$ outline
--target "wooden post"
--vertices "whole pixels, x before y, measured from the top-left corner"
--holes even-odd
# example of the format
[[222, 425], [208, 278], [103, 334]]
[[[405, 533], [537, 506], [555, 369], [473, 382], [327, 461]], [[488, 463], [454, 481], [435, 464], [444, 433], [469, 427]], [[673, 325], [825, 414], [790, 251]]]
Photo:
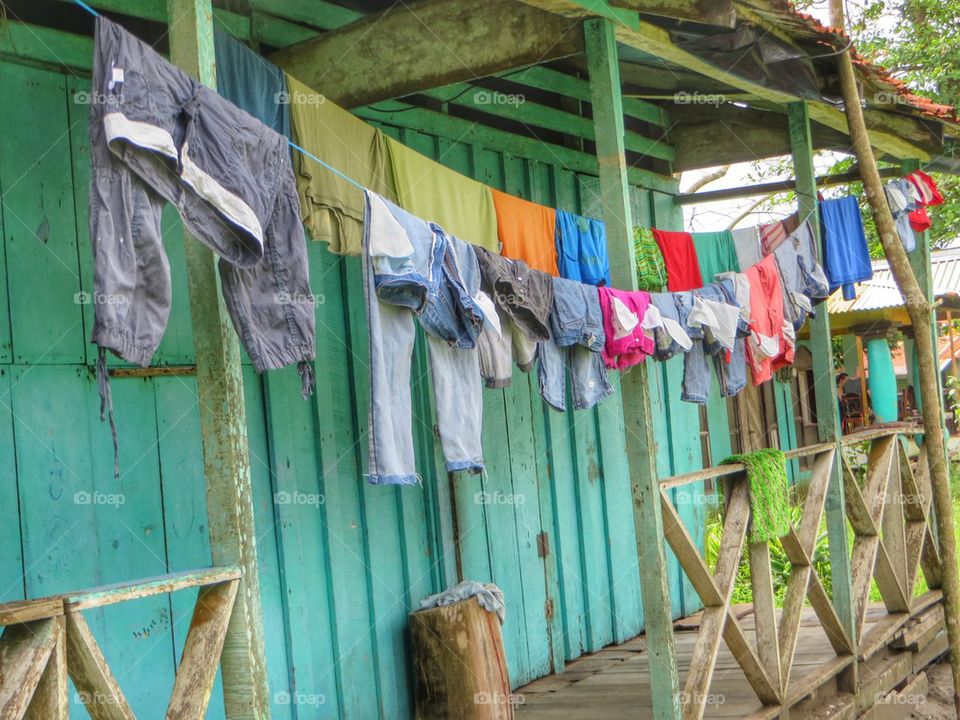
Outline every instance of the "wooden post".
[[[197, 371], [197, 390], [203, 450], [208, 522], [213, 565], [238, 565], [243, 573], [229, 626], [221, 660], [226, 713], [231, 720], [270, 718], [270, 709], [266, 673], [257, 553], [239, 342], [223, 302], [214, 253], [185, 232], [185, 244], [189, 296]], [[209, 87], [216, 86], [211, 0], [168, 0], [168, 17], [171, 61]]]
[[[931, 298], [929, 252], [925, 242], [918, 243], [923, 261], [921, 284], [899, 238], [893, 217], [886, 200], [863, 114], [857, 80], [851, 55], [849, 49], [838, 56], [840, 86], [851, 140], [876, 228], [893, 276], [904, 300], [911, 323], [918, 331], [916, 344], [925, 443], [937, 520], [937, 532], [943, 568], [942, 586], [949, 643], [956, 715], [960, 718], [960, 593], [953, 505], [947, 459], [942, 396], [940, 389], [938, 354], [936, 350], [935, 319]], [[831, 6], [833, 26], [843, 27], [842, 4], [838, 1]], [[924, 342], [922, 333], [931, 332], [931, 342]]]
[[[834, 456], [825, 505], [830, 553], [834, 607], [849, 637], [856, 638], [851, 579], [850, 554], [842, 479], [841, 455], [838, 451]], [[818, 435], [821, 442], [838, 442], [840, 435], [840, 426], [829, 318], [826, 303], [822, 303], [815, 316], [808, 319], [813, 360], [814, 386], [817, 408]], [[810, 124], [807, 105], [802, 101], [788, 105], [788, 122], [796, 183], [799, 217], [809, 219], [818, 251], [820, 247], [820, 226]]]
[[[681, 699], [672, 626], [672, 616], [656, 464], [656, 445], [653, 438], [647, 367], [643, 363], [623, 376], [621, 385], [626, 437], [626, 448], [630, 471], [644, 619], [647, 641], [654, 719], [659, 720], [678, 720], [681, 716]], [[613, 286], [625, 289], [637, 289], [636, 265], [632, 239], [632, 221], [624, 143], [624, 127], [619, 67], [613, 23], [607, 19], [593, 18], [584, 22], [584, 29], [603, 213], [607, 231]]]

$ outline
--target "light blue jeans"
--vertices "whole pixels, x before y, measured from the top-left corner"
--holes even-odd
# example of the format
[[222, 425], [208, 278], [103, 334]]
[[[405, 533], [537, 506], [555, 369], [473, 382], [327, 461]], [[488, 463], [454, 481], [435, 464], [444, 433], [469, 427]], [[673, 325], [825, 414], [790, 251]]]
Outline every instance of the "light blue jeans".
[[[746, 376], [745, 337], [750, 333], [746, 323], [739, 320], [736, 337], [728, 363], [725, 349], [718, 344], [712, 343], [704, 336], [694, 340], [692, 347], [684, 356], [684, 374], [681, 399], [688, 402], [707, 404], [711, 381], [710, 377], [709, 356], [713, 356], [722, 396], [729, 397], [738, 394], [746, 384]], [[696, 290], [691, 291], [702, 298], [739, 307], [735, 297], [732, 281], [725, 279]], [[688, 328], [688, 332], [694, 337], [692, 329]]]
[[551, 317], [551, 337], [540, 342], [537, 349], [538, 375], [542, 397], [554, 409], [562, 411], [566, 410], [566, 375], [569, 367], [572, 400], [575, 409], [589, 409], [613, 391], [600, 352], [605, 341], [598, 295], [594, 287], [561, 278], [553, 278], [553, 300]]
[[[416, 333], [415, 313], [426, 333], [439, 432], [447, 470], [479, 472], [483, 469], [481, 444], [482, 396], [478, 354], [474, 346], [483, 316], [472, 300], [479, 287], [479, 272], [473, 248], [450, 236], [437, 226], [424, 222], [383, 199], [376, 212], [383, 212], [384, 205], [405, 232], [412, 246], [412, 254], [399, 257], [371, 256], [371, 246], [377, 245], [377, 238], [370, 238], [369, 228], [380, 225], [371, 221], [371, 200], [367, 195], [363, 261], [368, 322], [371, 384], [368, 481], [375, 484], [412, 484], [418, 482], [413, 444], [413, 408], [411, 394], [412, 355]], [[430, 418], [415, 418], [431, 433], [434, 428]]]

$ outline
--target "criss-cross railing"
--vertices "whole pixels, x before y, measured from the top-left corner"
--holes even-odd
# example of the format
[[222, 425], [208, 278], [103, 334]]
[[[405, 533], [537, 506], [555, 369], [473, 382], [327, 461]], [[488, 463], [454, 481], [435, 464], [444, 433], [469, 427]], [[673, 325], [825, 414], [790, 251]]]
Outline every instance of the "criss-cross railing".
[[[786, 452], [789, 460], [805, 458], [811, 474], [800, 507], [799, 518], [779, 541], [790, 566], [781, 609], [775, 603], [770, 543], [749, 543], [750, 497], [743, 464], [726, 465], [671, 478], [661, 481], [661, 504], [666, 539], [705, 607], [689, 666], [682, 699], [685, 720], [699, 720], [704, 715], [721, 641], [725, 642], [759, 700], [765, 705], [791, 705], [795, 700], [794, 686], [803, 679], [791, 677], [804, 605], [809, 601], [837, 657], [831, 666], [820, 670], [837, 676], [859, 656], [862, 660], [888, 641], [892, 631], [909, 619], [912, 611], [939, 599], [939, 557], [931, 522], [931, 491], [925, 450], [921, 444], [915, 467], [909, 460], [898, 428], [879, 428], [843, 438], [839, 444], [825, 443]], [[851, 583], [855, 638], [844, 626], [813, 560], [832, 474], [839, 464], [848, 520], [853, 538]], [[709, 479], [717, 481], [725, 487], [722, 532], [714, 568], [710, 567], [671, 502], [669, 490]], [[748, 634], [730, 605], [741, 561], [748, 562], [756, 630]], [[873, 579], [889, 614], [864, 634], [866, 613]], [[930, 590], [924, 598], [914, 598], [914, 588], [921, 569]], [[855, 447], [864, 464], [846, 457]]]
[[200, 587], [167, 709], [166, 718], [200, 718], [204, 716], [214, 682], [240, 578], [238, 568], [210, 568], [161, 576], [133, 582], [106, 586], [71, 594], [0, 604], [0, 626], [4, 627], [0, 640], [0, 719], [5, 720], [65, 720], [68, 716], [67, 677], [71, 679], [86, 710], [94, 720], [134, 720], [135, 716], [83, 615], [84, 611], [135, 599], [192, 588]]

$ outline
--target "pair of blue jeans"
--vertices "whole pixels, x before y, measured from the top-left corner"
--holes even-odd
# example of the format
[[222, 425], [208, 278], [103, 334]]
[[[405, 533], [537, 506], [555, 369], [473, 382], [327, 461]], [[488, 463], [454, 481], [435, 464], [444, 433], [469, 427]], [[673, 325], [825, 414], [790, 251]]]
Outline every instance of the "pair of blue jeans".
[[[690, 350], [684, 357], [684, 372], [681, 400], [702, 404], [707, 404], [710, 387], [710, 377], [709, 356], [713, 357], [722, 397], [729, 397], [738, 394], [746, 385], [745, 337], [749, 336], [749, 326], [739, 317], [732, 351], [726, 348], [701, 328], [688, 328], [688, 332], [694, 341]], [[695, 297], [739, 308], [732, 281], [725, 279], [690, 292]], [[699, 334], [700, 338], [695, 338], [695, 333]]]
[[[484, 316], [473, 299], [479, 290], [479, 269], [473, 248], [443, 231], [439, 226], [419, 219], [374, 193], [366, 192], [366, 202], [363, 259], [368, 320], [371, 382], [369, 482], [376, 484], [412, 484], [418, 482], [413, 445], [413, 407], [411, 395], [411, 369], [417, 317], [426, 334], [439, 433], [447, 471], [483, 471], [481, 440], [482, 416], [482, 395], [476, 339], [480, 332]], [[417, 418], [431, 432], [433, 427], [428, 418]]]
[[605, 340], [598, 294], [594, 287], [562, 278], [553, 278], [553, 310], [550, 317], [551, 337], [540, 342], [537, 349], [538, 375], [542, 398], [555, 409], [563, 412], [566, 408], [566, 375], [569, 368], [573, 404], [575, 409], [588, 409], [612, 392], [601, 354]]

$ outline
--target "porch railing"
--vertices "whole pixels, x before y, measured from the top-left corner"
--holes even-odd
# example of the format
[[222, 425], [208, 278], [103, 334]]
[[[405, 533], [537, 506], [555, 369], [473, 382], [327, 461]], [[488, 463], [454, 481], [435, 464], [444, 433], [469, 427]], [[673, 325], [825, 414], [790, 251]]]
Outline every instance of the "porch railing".
[[93, 720], [133, 720], [135, 716], [84, 617], [83, 611], [136, 599], [198, 587], [199, 591], [166, 713], [166, 718], [199, 718], [204, 716], [209, 701], [241, 575], [238, 568], [218, 567], [172, 574], [51, 597], [0, 604], [0, 625], [5, 628], [0, 639], [0, 717], [4, 720], [63, 720], [68, 717], [67, 677], [72, 680], [82, 703]]
[[[765, 705], [791, 705], [811, 692], [811, 679], [790, 677], [805, 601], [812, 607], [837, 657], [816, 674], [822, 678], [833, 677], [882, 648], [914, 613], [940, 600], [940, 562], [933, 527], [930, 483], [925, 447], [921, 444], [915, 468], [908, 458], [900, 433], [922, 434], [920, 429], [896, 427], [874, 429], [842, 438], [840, 442], [815, 445], [787, 452], [788, 459], [806, 458], [811, 471], [798, 520], [779, 541], [790, 566], [781, 610], [776, 609], [769, 543], [749, 543], [750, 499], [743, 464], [730, 464], [666, 479], [660, 483], [662, 512], [666, 538], [705, 607], [686, 678], [682, 700], [684, 720], [699, 720], [704, 714], [721, 641], [725, 642], [759, 700]], [[831, 477], [838, 455], [849, 532], [852, 536], [851, 575], [853, 628], [848, 632], [813, 561], [820, 531]], [[670, 489], [709, 479], [722, 480], [725, 487], [722, 530], [714, 568], [710, 568], [670, 500]], [[730, 604], [745, 543], [755, 618], [755, 643], [751, 641]], [[888, 613], [865, 634], [865, 619], [873, 579]], [[864, 467], [852, 467], [843, 449], [863, 445]], [[922, 569], [929, 592], [915, 598], [914, 587]]]

